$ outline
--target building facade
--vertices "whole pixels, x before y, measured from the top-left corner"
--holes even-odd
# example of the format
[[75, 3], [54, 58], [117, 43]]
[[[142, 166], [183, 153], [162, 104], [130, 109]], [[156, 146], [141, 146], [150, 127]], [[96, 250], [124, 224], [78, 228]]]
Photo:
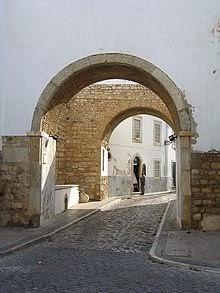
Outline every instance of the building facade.
[[143, 174], [145, 177], [145, 193], [160, 192], [170, 190], [175, 186], [175, 168], [176, 164], [175, 153], [175, 142], [171, 142], [169, 138], [173, 133], [172, 129], [161, 119], [148, 115], [138, 115], [126, 119], [117, 126], [110, 137], [109, 144], [108, 172], [109, 180], [109, 196], [128, 195], [134, 192], [141, 193], [140, 178]]

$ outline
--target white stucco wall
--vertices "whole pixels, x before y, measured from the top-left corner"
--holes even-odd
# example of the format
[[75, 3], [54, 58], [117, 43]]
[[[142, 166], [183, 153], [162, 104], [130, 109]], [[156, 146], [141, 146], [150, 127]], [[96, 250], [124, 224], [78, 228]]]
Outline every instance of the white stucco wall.
[[100, 165], [101, 172], [101, 176], [108, 176], [108, 151], [103, 147], [101, 147], [101, 167]]
[[[159, 159], [161, 162], [161, 177], [171, 177], [171, 161], [175, 161], [175, 151], [173, 150], [171, 145], [167, 146], [164, 145], [164, 140], [167, 140], [169, 135], [173, 134], [172, 129], [168, 126], [162, 120], [152, 116], [148, 115], [140, 115], [142, 118], [142, 142], [138, 143], [132, 142], [132, 117], [126, 119], [119, 124], [114, 130], [110, 138], [109, 144], [111, 156], [111, 160], [109, 160], [108, 167], [109, 172], [108, 173], [109, 176], [122, 175], [120, 176], [128, 175], [132, 176], [132, 168], [133, 160], [136, 155], [139, 155], [142, 161], [142, 164], [146, 164], [146, 173], [147, 177], [154, 177], [154, 159]], [[155, 146], [153, 140], [154, 136], [153, 132], [154, 126], [154, 120], [161, 123], [161, 146]]]
[[[25, 134], [30, 128], [33, 111], [42, 90], [55, 74], [70, 63], [88, 55], [107, 52], [116, 52], [127, 53], [141, 57], [153, 63], [169, 75], [180, 88], [185, 91], [188, 102], [193, 105], [195, 119], [198, 124], [199, 139], [195, 149], [206, 150], [213, 148], [220, 150], [219, 121], [220, 63], [220, 11], [220, 0], [202, 0], [129, 0], [125, 1], [111, 0], [102, 1], [98, 0], [89, 0], [85, 1], [77, 0], [1, 0], [0, 9], [1, 29], [0, 42], [5, 45], [0, 47], [0, 61], [4, 68], [0, 71], [1, 79], [0, 130], [3, 135], [14, 135]], [[3, 114], [1, 110], [1, 105], [3, 105]]]
[[[168, 177], [172, 177], [172, 163], [175, 162], [176, 162], [176, 144], [174, 143], [172, 143], [166, 146], [167, 154], [167, 168], [166, 172]], [[168, 140], [169, 136], [173, 134], [173, 130], [167, 125], [166, 126], [166, 134], [165, 139]]]

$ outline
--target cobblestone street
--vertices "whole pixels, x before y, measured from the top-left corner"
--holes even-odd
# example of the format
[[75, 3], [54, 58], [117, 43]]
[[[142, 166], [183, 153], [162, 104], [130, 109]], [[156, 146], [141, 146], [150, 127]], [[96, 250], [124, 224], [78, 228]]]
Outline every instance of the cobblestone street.
[[14, 254], [0, 259], [0, 292], [108, 292], [219, 292], [220, 284], [220, 279], [218, 274], [185, 270], [167, 266], [152, 262], [147, 256], [151, 247], [161, 219], [165, 210], [168, 201], [172, 195], [161, 196], [139, 197], [123, 199], [117, 204], [103, 210], [73, 225], [44, 242], [35, 245], [29, 248], [21, 250]]

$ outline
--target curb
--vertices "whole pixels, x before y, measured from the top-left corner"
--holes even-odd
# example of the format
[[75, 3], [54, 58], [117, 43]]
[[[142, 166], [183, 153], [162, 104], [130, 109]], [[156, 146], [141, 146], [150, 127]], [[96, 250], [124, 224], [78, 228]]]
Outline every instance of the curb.
[[33, 235], [33, 239], [27, 240], [20, 244], [13, 246], [12, 247], [0, 252], [0, 257], [3, 257], [7, 255], [12, 254], [17, 251], [21, 249], [26, 248], [34, 244], [44, 241], [48, 238], [63, 230], [76, 223], [98, 212], [98, 211], [102, 211], [105, 208], [122, 200], [120, 198], [116, 198], [116, 199], [108, 203], [97, 209], [92, 211], [87, 214], [80, 217], [79, 218], [69, 222], [69, 223], [63, 226], [58, 228], [51, 232], [43, 234], [44, 235], [34, 237]]
[[195, 265], [189, 264], [182, 262], [174, 261], [167, 259], [164, 258], [160, 256], [156, 255], [156, 251], [161, 233], [163, 228], [166, 217], [171, 204], [171, 200], [167, 205], [165, 212], [161, 221], [156, 235], [152, 246], [150, 250], [149, 255], [151, 260], [162, 264], [168, 264], [168, 265], [180, 268], [197, 271], [204, 271], [209, 272], [216, 273], [220, 274], [220, 269], [216, 269], [209, 267]]

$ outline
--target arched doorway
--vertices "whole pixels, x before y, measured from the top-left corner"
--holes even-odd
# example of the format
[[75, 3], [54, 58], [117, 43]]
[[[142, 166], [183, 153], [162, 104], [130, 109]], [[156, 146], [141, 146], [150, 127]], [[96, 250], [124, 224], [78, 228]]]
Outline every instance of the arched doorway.
[[140, 184], [141, 168], [142, 170], [141, 165], [141, 159], [138, 155], [133, 158], [133, 163], [132, 161], [133, 165], [132, 167], [133, 171], [132, 173], [133, 181], [133, 192], [140, 192]]
[[[102, 145], [106, 146], [106, 148], [110, 147], [114, 154], [114, 159], [117, 163], [117, 169], [110, 161], [109, 178], [105, 178], [105, 180], [109, 179], [110, 192], [110, 196], [129, 194], [130, 186], [132, 186], [131, 191], [140, 192], [139, 179], [143, 171], [145, 178], [147, 174], [148, 176], [145, 187], [145, 193], [164, 191], [170, 189], [171, 183], [171, 178], [167, 179], [167, 167], [168, 161], [166, 161], [167, 153], [167, 145], [168, 141], [167, 129], [168, 125], [163, 122], [168, 122], [172, 126], [172, 122], [168, 119], [169, 115], [167, 108], [160, 108], [160, 113], [157, 109], [159, 108], [154, 109], [154, 105], [147, 99], [145, 108], [143, 107], [130, 108], [110, 118], [103, 133], [102, 140]], [[133, 131], [134, 123], [137, 118], [141, 121], [145, 121], [140, 128], [140, 139], [137, 139]], [[156, 123], [164, 126], [160, 128], [160, 142], [156, 147], [154, 144], [155, 121]], [[154, 174], [155, 165], [155, 161], [160, 161], [163, 172], [161, 172], [159, 177]], [[140, 163], [138, 168], [134, 167], [134, 161], [135, 157], [139, 157]], [[137, 179], [133, 176], [135, 168], [139, 170]], [[146, 166], [148, 159], [150, 160], [148, 175]], [[129, 162], [130, 173], [126, 171], [127, 162]], [[138, 97], [137, 87], [133, 96], [136, 104], [136, 98], [135, 94], [136, 92]], [[166, 116], [166, 119], [157, 119], [163, 117]], [[173, 133], [172, 127], [168, 128]], [[117, 131], [118, 127], [120, 129], [124, 131]], [[135, 189], [134, 191], [133, 184], [135, 182]], [[158, 97], [156, 95], [154, 99], [155, 101]], [[131, 178], [128, 179], [129, 174], [131, 174]], [[151, 105], [151, 109], [146, 107]], [[148, 120], [144, 119], [148, 116]], [[124, 125], [120, 128], [120, 124]], [[112, 134], [114, 138], [112, 142]], [[141, 100], [144, 100], [143, 95]], [[144, 141], [141, 140], [143, 136]], [[128, 120], [130, 123], [130, 129]], [[101, 180], [104, 179], [102, 176]], [[116, 187], [116, 182], [118, 186]], [[149, 93], [147, 92], [148, 97]]]
[[[190, 179], [190, 162], [191, 140], [192, 136], [195, 136], [195, 124], [192, 116], [191, 109], [182, 93], [174, 83], [167, 75], [154, 65], [147, 61], [137, 57], [129, 55], [117, 53], [109, 53], [90, 56], [75, 62], [69, 65], [56, 75], [46, 87], [40, 97], [34, 112], [31, 130], [32, 130], [32, 135], [44, 130], [42, 126], [43, 118], [47, 115], [53, 116], [56, 113], [60, 113], [64, 111], [67, 103], [82, 89], [91, 84], [102, 80], [116, 78], [131, 80], [140, 84], [148, 88], [159, 97], [166, 108], [167, 112], [159, 111], [156, 109], [143, 104], [141, 97], [137, 102], [135, 107], [131, 105], [126, 109], [114, 113], [112, 119], [108, 118], [103, 125], [103, 134], [97, 144], [105, 140], [120, 121], [125, 118], [128, 113], [133, 115], [141, 113], [153, 114], [163, 119], [172, 126], [178, 138], [177, 144], [178, 154], [177, 162], [178, 180], [177, 184], [178, 206], [178, 219], [182, 227], [191, 227], [191, 202]], [[59, 128], [59, 117], [55, 122]], [[30, 205], [34, 205], [33, 204], [30, 196]], [[86, 145], [84, 146], [89, 149]]]

